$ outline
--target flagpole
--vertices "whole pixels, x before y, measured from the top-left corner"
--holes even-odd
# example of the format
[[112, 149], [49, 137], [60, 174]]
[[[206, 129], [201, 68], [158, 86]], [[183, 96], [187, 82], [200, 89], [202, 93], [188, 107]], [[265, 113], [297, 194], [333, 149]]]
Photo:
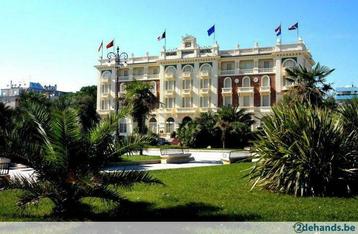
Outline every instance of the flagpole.
[[282, 44], [282, 23], [280, 21], [280, 41]]
[[[299, 40], [299, 25], [297, 25], [297, 40]], [[297, 22], [298, 22], [298, 21], [297, 20]]]
[[165, 30], [165, 36], [164, 40], [165, 38], [164, 45], [164, 49], [166, 53], [166, 42], [167, 38], [166, 29]]
[[103, 60], [103, 49], [104, 45], [103, 44], [103, 39], [102, 41], [102, 49], [101, 47], [102, 53], [101, 60]]

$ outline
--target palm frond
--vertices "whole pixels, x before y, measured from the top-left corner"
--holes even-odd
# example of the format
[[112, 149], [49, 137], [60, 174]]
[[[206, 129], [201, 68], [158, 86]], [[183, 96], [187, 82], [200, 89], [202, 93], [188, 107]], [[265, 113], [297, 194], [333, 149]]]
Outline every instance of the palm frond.
[[127, 171], [123, 170], [125, 171], [113, 171], [105, 172], [100, 174], [100, 178], [103, 184], [109, 184], [117, 186], [121, 186], [126, 187], [131, 186], [136, 183], [158, 184], [162, 184], [163, 183], [159, 180], [150, 176], [148, 172], [142, 171]]

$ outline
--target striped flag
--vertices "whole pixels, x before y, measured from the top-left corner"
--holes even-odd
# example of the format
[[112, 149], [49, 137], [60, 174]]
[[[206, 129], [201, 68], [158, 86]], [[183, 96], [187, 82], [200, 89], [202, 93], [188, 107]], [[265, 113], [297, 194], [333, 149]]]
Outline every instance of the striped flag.
[[114, 40], [113, 40], [107, 44], [106, 47], [108, 49], [114, 46]]
[[298, 29], [298, 22], [294, 23], [296, 24], [291, 25], [288, 29], [289, 30], [294, 30]]
[[166, 38], [166, 31], [164, 31], [161, 35], [157, 37], [158, 42], [159, 41]]
[[282, 35], [281, 34], [281, 23], [275, 30], [276, 36]]

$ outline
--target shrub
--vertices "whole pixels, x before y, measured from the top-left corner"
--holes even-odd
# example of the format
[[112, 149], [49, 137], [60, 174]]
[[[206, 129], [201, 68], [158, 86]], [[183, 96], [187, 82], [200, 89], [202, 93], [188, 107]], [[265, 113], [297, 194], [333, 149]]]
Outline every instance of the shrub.
[[320, 109], [307, 105], [297, 103], [289, 108], [283, 104], [273, 107], [273, 114], [265, 118], [262, 123], [262, 134], [254, 145], [254, 149], [255, 157], [258, 161], [250, 173], [250, 178], [254, 186], [261, 186], [273, 191], [291, 194], [298, 196], [314, 196], [347, 195], [354, 193], [356, 189], [358, 172], [356, 167], [357, 151], [352, 149], [353, 134], [344, 134], [345, 130], [340, 121], [327, 109]]

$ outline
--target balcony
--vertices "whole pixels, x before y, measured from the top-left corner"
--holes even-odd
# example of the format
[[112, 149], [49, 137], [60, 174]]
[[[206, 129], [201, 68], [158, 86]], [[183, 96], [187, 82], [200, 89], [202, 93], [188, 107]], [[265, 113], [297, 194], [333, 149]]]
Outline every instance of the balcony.
[[194, 113], [196, 110], [196, 108], [190, 107], [180, 107], [182, 108], [177, 108], [177, 112], [180, 113]]
[[259, 91], [262, 93], [266, 93], [271, 91], [271, 87], [269, 86], [261, 86]]
[[253, 93], [254, 91], [254, 87], [238, 87], [238, 93]]
[[222, 94], [232, 94], [232, 87], [228, 87], [230, 88], [222, 88]]
[[135, 74], [137, 75], [133, 75], [133, 79], [140, 80], [144, 79], [145, 78], [144, 74]]
[[242, 74], [253, 74], [254, 73], [254, 69], [253, 68], [250, 68], [246, 69], [239, 69], [239, 73]]
[[182, 74], [182, 78], [185, 79], [191, 79], [191, 72], [183, 72]]
[[159, 79], [159, 74], [149, 74], [147, 75], [148, 79]]
[[270, 73], [274, 72], [272, 67], [270, 68], [259, 68], [259, 73]]
[[168, 96], [174, 96], [175, 95], [175, 91], [173, 90], [165, 90], [165, 95]]
[[210, 74], [209, 75], [209, 71], [201, 71], [200, 73], [200, 77], [203, 78], [208, 78]]
[[233, 70], [221, 70], [221, 75], [235, 75], [235, 72], [237, 71]]
[[190, 96], [192, 93], [192, 89], [183, 89], [181, 93], [183, 97], [184, 96]]
[[109, 98], [110, 95], [107, 91], [106, 93], [102, 93], [101, 97], [104, 98]]
[[209, 92], [209, 88], [201, 88], [200, 90], [200, 94], [203, 94], [201, 95], [205, 94], [204, 95], [210, 93]]
[[120, 75], [119, 78], [119, 80], [129, 80], [129, 75]]
[[175, 79], [175, 75], [172, 73], [165, 73], [165, 78], [168, 79]]

